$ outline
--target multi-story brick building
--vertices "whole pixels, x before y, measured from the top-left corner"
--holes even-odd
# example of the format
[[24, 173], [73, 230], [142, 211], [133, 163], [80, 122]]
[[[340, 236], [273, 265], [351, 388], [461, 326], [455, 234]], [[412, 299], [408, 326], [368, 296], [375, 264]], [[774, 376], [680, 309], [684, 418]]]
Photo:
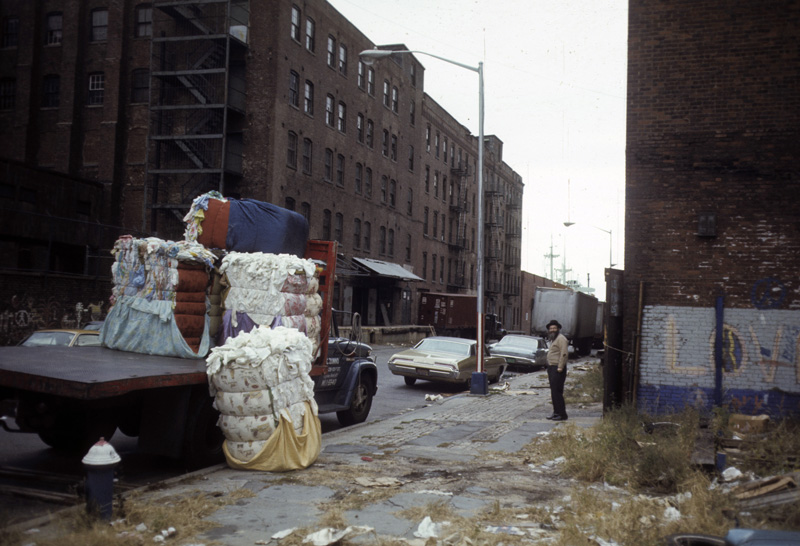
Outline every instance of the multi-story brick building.
[[623, 307], [624, 350], [630, 355], [625, 371], [627, 393], [633, 392], [640, 407], [657, 413], [694, 404], [706, 409], [725, 402], [746, 412], [800, 412], [800, 130], [800, 2], [781, 0], [765, 4], [703, 0], [692, 2], [659, 2], [634, 0], [629, 3], [626, 236]]
[[[25, 195], [30, 209], [41, 213], [44, 189], [37, 174], [49, 171], [102, 189], [102, 199], [88, 207], [84, 198], [81, 220], [113, 226], [124, 232], [174, 239], [183, 236], [182, 218], [195, 196], [215, 189], [230, 197], [268, 201], [300, 212], [309, 220], [311, 237], [339, 240], [341, 253], [336, 299], [337, 308], [360, 313], [365, 324], [413, 324], [419, 291], [476, 292], [477, 182], [477, 138], [424, 92], [425, 69], [417, 55], [398, 54], [369, 66], [357, 54], [376, 45], [324, 0], [268, 0], [254, 8], [248, 0], [161, 1], [57, 0], [7, 0], [0, 5], [2, 44], [0, 51], [0, 157], [6, 160], [0, 195], [4, 208], [17, 208]], [[519, 301], [522, 180], [502, 159], [502, 141], [486, 137], [485, 170], [486, 310], [498, 313], [508, 328], [518, 329], [521, 314]], [[35, 236], [37, 246], [47, 248], [53, 240], [85, 247], [77, 233], [65, 229]], [[8, 255], [18, 255], [32, 239], [11, 225], [3, 234]], [[43, 258], [27, 265], [33, 271], [52, 271], [52, 260]], [[59, 215], [72, 218], [79, 203], [62, 202]], [[111, 228], [91, 248], [109, 248]], [[81, 254], [89, 263], [96, 253]]]

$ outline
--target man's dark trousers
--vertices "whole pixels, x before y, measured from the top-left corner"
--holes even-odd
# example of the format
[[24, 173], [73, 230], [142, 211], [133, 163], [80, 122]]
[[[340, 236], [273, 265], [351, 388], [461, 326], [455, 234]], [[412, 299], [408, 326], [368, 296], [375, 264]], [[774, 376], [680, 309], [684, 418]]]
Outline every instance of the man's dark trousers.
[[567, 373], [566, 368], [561, 372], [558, 371], [558, 366], [550, 365], [547, 369], [554, 414], [566, 419], [567, 416], [563, 392]]

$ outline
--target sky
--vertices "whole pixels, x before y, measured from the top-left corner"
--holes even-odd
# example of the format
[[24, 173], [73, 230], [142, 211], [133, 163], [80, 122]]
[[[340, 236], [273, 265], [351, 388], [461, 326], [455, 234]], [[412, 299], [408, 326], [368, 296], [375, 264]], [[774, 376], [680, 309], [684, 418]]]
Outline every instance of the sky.
[[[427, 52], [474, 67], [484, 62], [484, 134], [497, 136], [504, 144], [504, 161], [521, 176], [525, 185], [522, 215], [522, 270], [560, 281], [566, 268], [566, 278], [595, 288], [599, 300], [605, 300], [604, 268], [609, 266], [609, 249], [617, 269], [624, 266], [624, 200], [627, 25], [627, 0], [328, 0], [331, 4], [377, 45], [403, 43], [410, 49]], [[478, 74], [424, 55], [415, 55], [425, 68], [425, 92], [478, 136]], [[567, 229], [563, 222], [575, 223]]]

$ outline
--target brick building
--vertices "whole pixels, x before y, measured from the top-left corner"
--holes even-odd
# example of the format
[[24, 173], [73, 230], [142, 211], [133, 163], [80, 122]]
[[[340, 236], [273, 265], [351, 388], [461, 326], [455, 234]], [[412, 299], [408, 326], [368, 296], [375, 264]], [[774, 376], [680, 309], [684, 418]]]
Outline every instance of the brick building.
[[[13, 210], [25, 194], [32, 211], [42, 213], [44, 190], [35, 173], [51, 173], [102, 190], [103, 199], [84, 211], [84, 221], [119, 227], [119, 232], [173, 239], [182, 237], [182, 218], [195, 195], [217, 189], [227, 196], [268, 201], [302, 213], [310, 221], [310, 237], [339, 240], [341, 253], [335, 306], [361, 314], [364, 324], [407, 324], [413, 320], [420, 291], [476, 292], [477, 138], [424, 92], [425, 69], [417, 55], [396, 55], [367, 67], [357, 53], [376, 46], [324, 0], [267, 0], [252, 9], [248, 0], [161, 1], [107, 0], [9, 0], [1, 3], [0, 98], [0, 155], [7, 167], [0, 183], [0, 205]], [[486, 201], [486, 311], [498, 313], [508, 328], [519, 329], [522, 178], [503, 162], [501, 140], [487, 135], [485, 159]], [[2, 233], [9, 254], [24, 253], [23, 235], [11, 229]], [[52, 271], [52, 259], [28, 264], [33, 272]], [[57, 237], [78, 242], [81, 233], [62, 229]], [[53, 234], [36, 240], [47, 248]], [[29, 176], [14, 174], [18, 168], [27, 168]], [[406, 49], [402, 44], [380, 48]], [[67, 210], [79, 205], [64, 201]]]
[[744, 412], [777, 414], [800, 411], [800, 148], [800, 3], [795, 0], [778, 0], [766, 3], [732, 3], [719, 0], [668, 2], [632, 0], [629, 5], [626, 231], [623, 313], [624, 349], [630, 357], [624, 373], [626, 392], [634, 392], [639, 408], [657, 413], [690, 405], [706, 409], [724, 402]]

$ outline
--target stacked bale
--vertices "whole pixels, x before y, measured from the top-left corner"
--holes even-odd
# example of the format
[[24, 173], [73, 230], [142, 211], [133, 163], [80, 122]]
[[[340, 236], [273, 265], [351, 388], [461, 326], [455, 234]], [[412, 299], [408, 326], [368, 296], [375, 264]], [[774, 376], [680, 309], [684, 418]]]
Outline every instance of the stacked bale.
[[303, 419], [308, 408], [316, 418], [317, 407], [314, 397], [314, 384], [309, 375], [312, 363], [312, 343], [305, 335], [294, 329], [283, 327], [274, 328], [260, 327], [227, 340], [225, 345], [212, 349], [206, 363], [211, 393], [215, 398], [215, 404], [221, 415], [218, 424], [225, 435], [225, 455], [239, 462], [249, 462], [261, 453], [270, 437], [278, 426], [282, 415], [292, 423], [296, 436], [303, 434]]
[[226, 286], [221, 300], [224, 312], [221, 342], [243, 331], [249, 331], [256, 325], [290, 327], [306, 334], [313, 344], [312, 356], [316, 355], [319, 348], [321, 333], [322, 298], [318, 293], [319, 284], [316, 267], [312, 261], [285, 254], [245, 253], [231, 252], [223, 260], [219, 270], [223, 277], [222, 283]]

